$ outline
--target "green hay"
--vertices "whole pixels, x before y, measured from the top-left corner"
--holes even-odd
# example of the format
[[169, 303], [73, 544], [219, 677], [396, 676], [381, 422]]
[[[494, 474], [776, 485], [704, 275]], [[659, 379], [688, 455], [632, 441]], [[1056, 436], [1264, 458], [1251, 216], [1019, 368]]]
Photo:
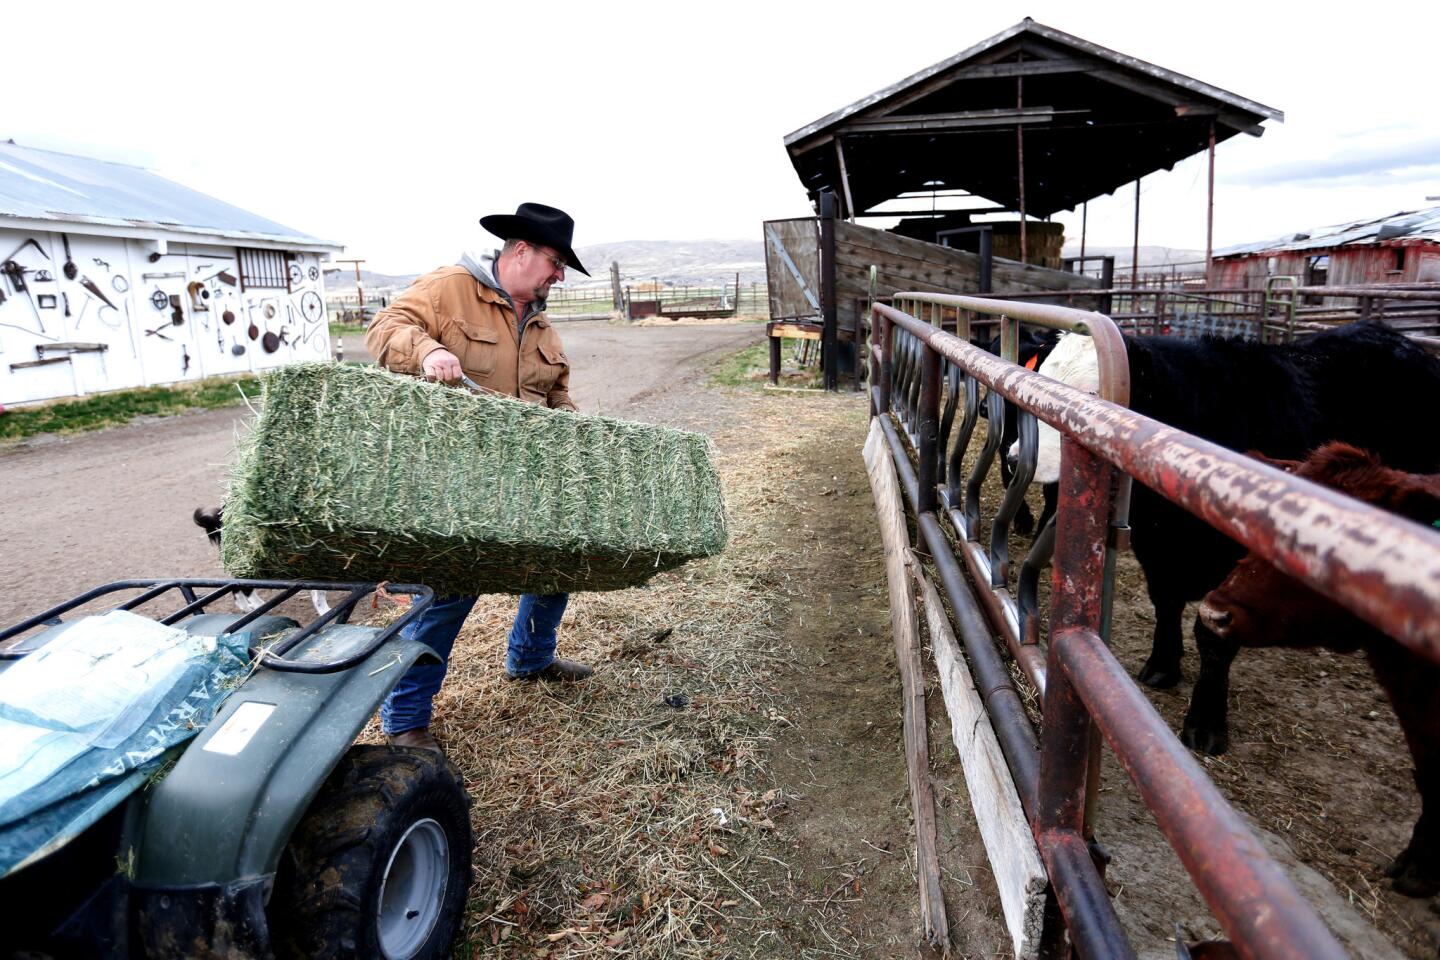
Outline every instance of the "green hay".
[[238, 577], [424, 583], [441, 595], [612, 590], [640, 585], [658, 572], [723, 550], [727, 537], [724, 503], [708, 439], [698, 434], [602, 417], [551, 410], [509, 398], [485, 396], [369, 368], [327, 363], [291, 365], [265, 375], [262, 413], [238, 449], [224, 511], [222, 561]]

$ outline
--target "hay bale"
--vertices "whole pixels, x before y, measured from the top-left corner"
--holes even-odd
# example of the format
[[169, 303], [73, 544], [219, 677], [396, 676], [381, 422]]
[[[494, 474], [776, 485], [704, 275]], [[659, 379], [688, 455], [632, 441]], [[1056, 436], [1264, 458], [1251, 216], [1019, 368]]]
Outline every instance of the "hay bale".
[[484, 396], [370, 368], [330, 363], [290, 365], [265, 375], [262, 411], [237, 452], [224, 512], [222, 559], [229, 573], [239, 577], [424, 583], [440, 595], [611, 590], [640, 585], [657, 572], [723, 550], [727, 536], [723, 496], [706, 437], [698, 434], [609, 418], [552, 410], [501, 396]]

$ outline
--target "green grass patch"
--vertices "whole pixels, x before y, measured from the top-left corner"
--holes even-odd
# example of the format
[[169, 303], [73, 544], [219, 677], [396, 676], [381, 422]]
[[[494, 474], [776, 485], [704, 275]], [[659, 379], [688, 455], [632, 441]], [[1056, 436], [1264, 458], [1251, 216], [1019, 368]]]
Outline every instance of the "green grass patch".
[[[768, 382], [769, 366], [768, 338], [760, 343], [746, 348], [726, 358], [718, 364], [710, 381], [716, 385], [734, 387], [762, 387]], [[796, 341], [782, 340], [779, 386], [808, 388], [821, 386], [824, 377], [818, 362], [818, 351], [812, 347], [812, 358], [807, 366], [799, 366], [793, 356]]]
[[120, 425], [140, 416], [166, 416], [193, 410], [225, 407], [241, 403], [240, 387], [249, 395], [258, 394], [258, 381], [252, 374], [235, 377], [215, 377], [184, 384], [118, 391], [54, 403], [41, 407], [7, 411], [0, 419], [0, 442], [17, 440], [48, 433], [67, 434], [94, 430]]
[[364, 337], [366, 330], [365, 326], [336, 322], [329, 323], [329, 332], [332, 339], [338, 336], [347, 336]]

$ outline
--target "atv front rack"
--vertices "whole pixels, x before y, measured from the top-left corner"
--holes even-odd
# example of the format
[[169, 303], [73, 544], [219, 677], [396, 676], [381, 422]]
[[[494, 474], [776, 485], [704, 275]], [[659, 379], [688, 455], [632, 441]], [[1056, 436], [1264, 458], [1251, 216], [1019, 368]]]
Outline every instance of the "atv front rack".
[[[176, 578], [118, 581], [92, 589], [0, 632], [0, 660], [19, 660], [39, 647], [27, 645], [25, 638], [4, 644], [38, 627], [63, 624], [61, 615], [106, 595], [129, 590], [143, 591], [108, 610], [132, 610], [176, 590], [183, 605], [157, 621], [173, 627], [187, 618], [207, 613], [207, 606], [241, 591], [260, 589], [278, 591], [269, 600], [225, 626], [220, 636], [240, 632], [298, 593], [308, 590], [343, 592], [347, 595], [328, 611], [269, 645], [252, 644], [249, 652], [259, 665], [273, 670], [303, 673], [328, 673], [347, 669], [360, 663], [429, 607], [434, 599], [433, 591], [424, 585], [233, 579]], [[284, 656], [328, 626], [347, 624], [358, 602], [372, 593], [411, 596], [410, 608], [397, 620], [375, 630], [375, 635], [362, 646], [346, 649], [344, 656], [334, 659], [288, 659]]]

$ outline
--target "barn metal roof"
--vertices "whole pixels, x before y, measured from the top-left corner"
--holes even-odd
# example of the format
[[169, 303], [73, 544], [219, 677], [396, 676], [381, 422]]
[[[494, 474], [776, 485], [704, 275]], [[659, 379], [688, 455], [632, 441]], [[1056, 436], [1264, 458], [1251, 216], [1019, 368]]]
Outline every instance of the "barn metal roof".
[[1395, 240], [1419, 240], [1440, 243], [1440, 206], [1411, 211], [1404, 211], [1383, 217], [1317, 228], [1265, 241], [1236, 245], [1216, 251], [1215, 258], [1241, 256], [1259, 253], [1275, 253], [1327, 249], [1348, 245], [1380, 244]]
[[843, 196], [842, 163], [856, 210], [863, 212], [886, 200], [927, 190], [935, 180], [1017, 211], [1019, 204], [1016, 126], [1024, 128], [1025, 208], [1030, 215], [1047, 216], [1108, 192], [1206, 149], [1212, 121], [1217, 143], [1242, 132], [1260, 136], [1264, 120], [1284, 121], [1281, 111], [1187, 76], [1110, 49], [1026, 18], [1011, 28], [786, 135], [785, 144], [797, 172], [813, 201], [824, 188]]
[[305, 234], [174, 182], [145, 169], [131, 165], [21, 146], [10, 140], [0, 142], [0, 226], [7, 221], [43, 221], [100, 227], [152, 230], [158, 235], [178, 233], [215, 239], [268, 242], [300, 248], [342, 250], [343, 246]]

